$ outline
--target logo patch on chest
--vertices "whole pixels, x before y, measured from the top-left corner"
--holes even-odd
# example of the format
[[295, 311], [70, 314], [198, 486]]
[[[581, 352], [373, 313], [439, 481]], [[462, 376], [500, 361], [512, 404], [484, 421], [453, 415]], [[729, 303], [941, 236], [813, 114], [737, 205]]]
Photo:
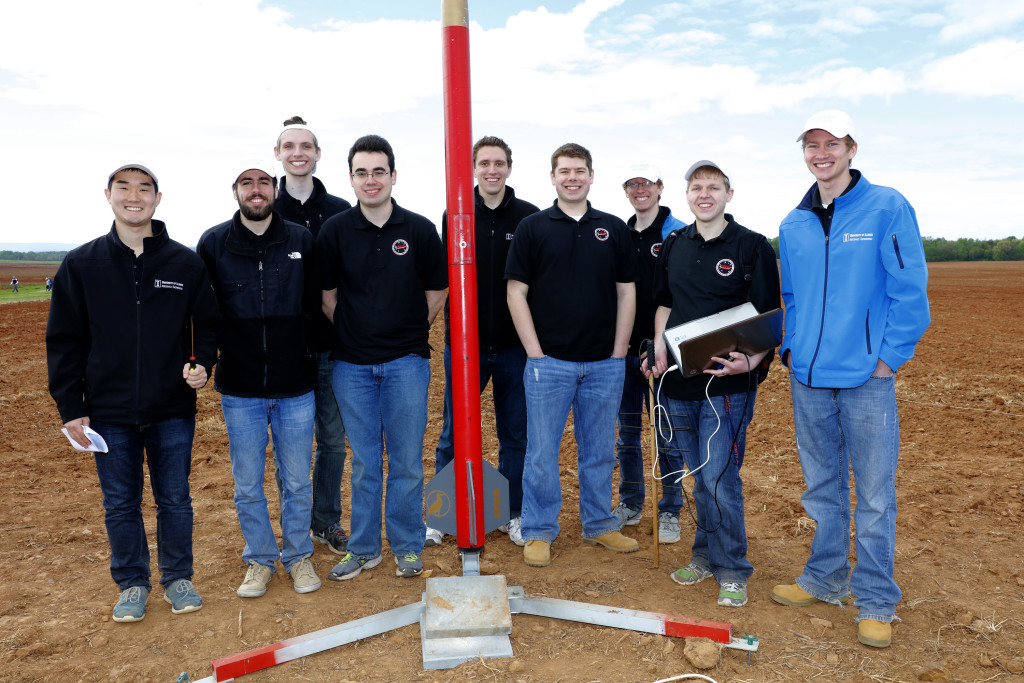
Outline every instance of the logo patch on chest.
[[609, 236], [609, 230], [602, 228], [596, 228], [594, 232], [596, 238], [600, 241], [604, 241], [608, 240]]
[[159, 289], [169, 289], [181, 291], [183, 290], [183, 283], [158, 279], [154, 279], [154, 288]]
[[652, 245], [650, 249], [650, 252], [653, 257], [658, 257], [662, 243], [659, 242]]
[[397, 255], [402, 256], [408, 253], [409, 249], [409, 244], [406, 240], [402, 239], [398, 239], [393, 242], [392, 247], [393, 253]]
[[730, 259], [721, 259], [715, 266], [716, 271], [720, 276], [727, 277], [733, 274], [735, 270], [735, 263]]

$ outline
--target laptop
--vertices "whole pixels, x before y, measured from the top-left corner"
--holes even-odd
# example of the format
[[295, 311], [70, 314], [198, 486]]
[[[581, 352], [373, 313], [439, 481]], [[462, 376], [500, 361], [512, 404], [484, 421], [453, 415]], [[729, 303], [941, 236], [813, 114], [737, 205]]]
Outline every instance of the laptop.
[[774, 348], [782, 342], [783, 309], [777, 308], [760, 315], [752, 303], [747, 303], [668, 329], [663, 333], [667, 348], [683, 376], [689, 379], [716, 365], [711, 357], [726, 357], [730, 351], [738, 351], [750, 355]]

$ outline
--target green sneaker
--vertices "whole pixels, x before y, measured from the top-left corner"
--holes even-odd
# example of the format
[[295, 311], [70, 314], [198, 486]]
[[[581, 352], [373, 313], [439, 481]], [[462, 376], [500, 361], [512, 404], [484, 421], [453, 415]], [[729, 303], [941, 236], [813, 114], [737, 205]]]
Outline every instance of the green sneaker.
[[693, 585], [713, 576], [712, 572], [708, 569], [693, 562], [691, 562], [688, 566], [678, 570], [671, 574], [671, 578], [677, 583], [681, 585]]
[[726, 582], [721, 584], [721, 588], [718, 598], [718, 603], [720, 606], [741, 607], [745, 605], [748, 600], [746, 582]]
[[400, 556], [395, 556], [394, 559], [397, 566], [396, 571], [396, 576], [409, 578], [419, 576], [423, 570], [423, 564], [420, 556], [414, 553], [411, 553]]
[[351, 553], [347, 553], [337, 565], [332, 569], [327, 578], [334, 581], [342, 581], [354, 578], [362, 571], [371, 569], [379, 565], [382, 559], [381, 555], [374, 557], [365, 557], [357, 556]]

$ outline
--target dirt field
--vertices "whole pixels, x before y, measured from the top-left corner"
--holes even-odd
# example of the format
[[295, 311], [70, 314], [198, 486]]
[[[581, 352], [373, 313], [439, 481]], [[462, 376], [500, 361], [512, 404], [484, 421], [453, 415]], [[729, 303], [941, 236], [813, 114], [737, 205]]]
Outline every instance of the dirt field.
[[[762, 646], [748, 667], [746, 653], [724, 649], [719, 666], [703, 672], [717, 681], [1024, 681], [1024, 546], [1019, 539], [1024, 513], [1024, 353], [1024, 263], [934, 264], [930, 288], [933, 323], [898, 382], [902, 437], [896, 577], [904, 593], [891, 649], [875, 650], [856, 643], [855, 609], [820, 604], [809, 608], [782, 607], [769, 598], [773, 584], [793, 581], [808, 555], [811, 531], [799, 501], [802, 490], [785, 372], [776, 366], [759, 394], [743, 470], [752, 576], [749, 605], [741, 609], [717, 607], [713, 582], [682, 588], [668, 574], [688, 562], [692, 525], [684, 527], [682, 543], [660, 547], [660, 567], [653, 566], [649, 511], [642, 526], [628, 529], [641, 543], [640, 553], [622, 555], [580, 543], [571, 431], [563, 447], [563, 526], [550, 568], [527, 568], [518, 549], [496, 531], [490, 536], [483, 559], [528, 593], [733, 623], [734, 635], [756, 634]], [[233, 592], [243, 577], [242, 542], [233, 505], [226, 435], [213, 386], [202, 390], [192, 480], [195, 514], [195, 581], [206, 602], [200, 613], [174, 616], [156, 587], [144, 622], [118, 625], [109, 618], [118, 591], [110, 579], [101, 498], [91, 457], [73, 451], [59, 432], [59, 418], [46, 389], [44, 342], [47, 302], [0, 306], [0, 335], [5, 371], [0, 377], [0, 487], [1, 491], [0, 681], [174, 681], [182, 671], [196, 679], [208, 675], [214, 659], [418, 601], [425, 581], [395, 578], [389, 557], [379, 568], [345, 583], [326, 582], [319, 592], [298, 596], [281, 570], [264, 598], [242, 601]], [[240, 681], [650, 681], [695, 671], [684, 657], [682, 640], [519, 615], [513, 617], [513, 658], [471, 662], [448, 671], [423, 671], [418, 627], [410, 627], [245, 677]], [[429, 477], [439, 425], [443, 373], [436, 353], [424, 464]], [[450, 541], [424, 552], [425, 566], [437, 577], [461, 572], [457, 550]], [[484, 452], [492, 463], [497, 456], [488, 398], [485, 394]], [[314, 560], [322, 577], [339, 558], [318, 544]], [[144, 507], [156, 567], [154, 506], [150, 495]]]

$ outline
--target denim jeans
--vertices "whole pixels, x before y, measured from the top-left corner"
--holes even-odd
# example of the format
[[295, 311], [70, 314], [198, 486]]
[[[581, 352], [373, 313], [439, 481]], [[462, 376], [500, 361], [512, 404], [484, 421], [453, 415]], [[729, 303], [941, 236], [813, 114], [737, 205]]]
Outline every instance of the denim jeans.
[[577, 446], [577, 468], [579, 480], [579, 509], [584, 537], [595, 537], [619, 529], [618, 521], [610, 514], [615, 462], [615, 420], [622, 391], [624, 361], [620, 357], [591, 362], [571, 362], [543, 356], [527, 359], [524, 381], [527, 405], [528, 442], [523, 477], [522, 535], [524, 540], [541, 540], [551, 543], [560, 531], [558, 520], [562, 502], [559, 461], [559, 451], [570, 407], [574, 417], [574, 434]]
[[[618, 411], [618, 434], [616, 444], [620, 478], [619, 501], [636, 510], [642, 509], [645, 496], [645, 482], [649, 475], [644, 463], [641, 443], [642, 423], [642, 410], [650, 405], [649, 385], [640, 368], [640, 361], [638, 355], [630, 354], [626, 356], [623, 388]], [[668, 512], [678, 517], [682, 504], [681, 486], [676, 482], [677, 477], [662, 479], [662, 497], [658, 504], [659, 513]], [[666, 473], [682, 470], [682, 461], [678, 453], [667, 449], [660, 433], [657, 438], [661, 462], [661, 472]]]
[[[275, 562], [279, 557], [286, 570], [304, 557], [313, 553], [312, 541], [309, 535], [312, 495], [309, 472], [312, 448], [315, 401], [313, 391], [297, 397], [280, 399], [250, 398], [222, 395], [221, 402], [229, 439], [229, 448], [234, 484], [234, 500], [242, 533], [246, 543], [243, 553], [244, 562], [254, 561], [275, 571]], [[282, 542], [280, 553], [271, 524], [264, 487], [264, 476], [268, 442], [268, 423], [275, 448], [275, 460], [283, 481], [280, 503], [281, 512]]]
[[710, 570], [718, 582], [746, 582], [754, 570], [747, 558], [747, 537], [745, 527], [744, 503], [740, 473], [744, 458], [747, 426], [752, 418], [757, 388], [748, 393], [727, 394], [697, 401], [684, 401], [667, 398], [663, 399], [673, 430], [666, 449], [679, 452], [693, 478], [693, 492], [698, 526], [692, 547], [691, 562]]
[[[333, 390], [333, 364], [329, 351], [314, 354], [317, 367], [317, 382], [314, 388], [315, 404], [314, 432], [316, 449], [312, 473], [313, 500], [311, 522], [311, 530], [318, 533], [341, 521], [341, 487], [346, 456], [345, 429]], [[282, 481], [275, 456], [275, 480], [280, 495], [282, 491]]]
[[193, 513], [189, 485], [195, 417], [170, 419], [145, 425], [115, 425], [93, 421], [89, 425], [103, 437], [108, 446], [108, 453], [95, 453], [96, 468], [103, 496], [106, 528], [111, 549], [111, 576], [121, 590], [137, 586], [150, 588], [150, 554], [141, 510], [144, 482], [143, 459], [148, 460], [151, 490], [157, 507], [156, 526], [160, 583], [165, 586], [178, 579], [190, 579], [193, 574]]
[[[852, 591], [855, 596], [860, 618], [888, 622], [893, 620], [901, 592], [894, 579], [895, 540], [897, 508], [895, 478], [898, 463], [899, 433], [895, 393], [895, 377], [872, 377], [860, 387], [839, 389], [811, 388], [802, 384], [790, 373], [790, 378], [798, 452], [807, 489], [801, 499], [806, 512], [817, 524], [811, 547], [811, 555], [797, 583], [802, 589], [821, 600], [835, 602]], [[849, 479], [852, 464], [857, 504], [853, 515], [857, 564], [851, 572], [849, 557], [851, 510]]]
[[[491, 379], [496, 429], [499, 443], [498, 470], [507, 480], [509, 485], [509, 504], [510, 518], [521, 515], [522, 499], [522, 479], [527, 440], [526, 415], [526, 402], [523, 384], [523, 373], [526, 362], [526, 353], [522, 347], [504, 349], [481, 349], [479, 360], [481, 394]], [[454, 459], [454, 447], [452, 413], [451, 346], [445, 344], [444, 353], [445, 387], [442, 428], [435, 454], [435, 472], [439, 472]]]
[[336, 360], [334, 367], [334, 389], [345, 424], [352, 453], [351, 474], [352, 485], [351, 526], [348, 552], [361, 557], [375, 557], [381, 554], [381, 502], [384, 497], [383, 462], [386, 447], [388, 460], [387, 493], [384, 508], [384, 516], [388, 541], [393, 555], [421, 554], [425, 537], [423, 514], [423, 443], [427, 420], [427, 402], [430, 371], [429, 359], [411, 354], [382, 364], [358, 365]]

